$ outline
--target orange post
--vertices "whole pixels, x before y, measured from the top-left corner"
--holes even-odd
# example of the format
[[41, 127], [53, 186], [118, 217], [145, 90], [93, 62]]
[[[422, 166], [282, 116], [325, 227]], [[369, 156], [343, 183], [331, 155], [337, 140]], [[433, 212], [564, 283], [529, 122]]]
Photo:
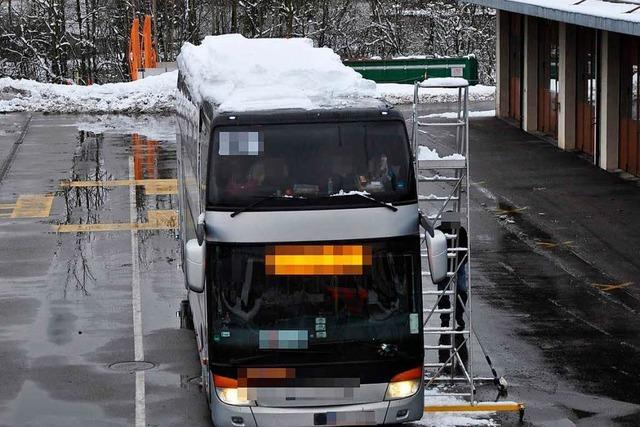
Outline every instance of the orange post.
[[129, 44], [129, 57], [130, 75], [132, 81], [138, 79], [138, 70], [141, 66], [141, 53], [139, 31], [139, 20], [136, 16], [133, 21], [131, 29], [130, 39]]
[[143, 27], [143, 39], [144, 61], [144, 68], [156, 68], [157, 56], [153, 45], [152, 38], [152, 17], [149, 15], [145, 15]]

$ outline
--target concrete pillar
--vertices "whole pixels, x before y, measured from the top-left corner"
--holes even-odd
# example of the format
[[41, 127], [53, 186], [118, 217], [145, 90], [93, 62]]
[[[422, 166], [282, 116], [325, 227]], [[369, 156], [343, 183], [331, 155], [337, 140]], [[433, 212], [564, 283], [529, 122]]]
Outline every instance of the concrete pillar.
[[558, 118], [558, 146], [563, 149], [568, 150], [573, 150], [576, 146], [576, 133], [575, 129], [576, 117], [576, 32], [574, 26], [566, 23], [559, 23], [559, 92], [558, 101], [559, 105]]
[[538, 44], [538, 21], [537, 17], [525, 16], [524, 43], [523, 103], [523, 129], [528, 132], [536, 131], [538, 127]]
[[509, 13], [497, 10], [496, 28], [496, 92], [495, 99], [496, 105], [496, 115], [499, 117], [508, 117], [509, 113]]
[[599, 167], [611, 171], [618, 168], [619, 130], [619, 108], [620, 86], [620, 38], [619, 34], [603, 31], [601, 39], [600, 52], [600, 97], [598, 101], [600, 106], [599, 119], [600, 123], [599, 132]]

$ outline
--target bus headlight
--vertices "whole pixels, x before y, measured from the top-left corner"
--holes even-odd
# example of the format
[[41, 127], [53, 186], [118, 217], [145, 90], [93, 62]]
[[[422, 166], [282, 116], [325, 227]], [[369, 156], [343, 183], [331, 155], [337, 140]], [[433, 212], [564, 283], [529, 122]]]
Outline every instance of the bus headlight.
[[418, 367], [401, 373], [392, 378], [387, 388], [385, 396], [385, 400], [394, 400], [409, 397], [415, 394], [420, 387], [422, 379], [422, 367]]
[[253, 401], [249, 400], [247, 394], [247, 388], [230, 388], [216, 387], [216, 392], [221, 401], [228, 404], [236, 406], [253, 406]]
[[420, 382], [419, 378], [414, 380], [409, 380], [405, 381], [393, 382], [389, 383], [385, 397], [385, 400], [392, 400], [404, 398], [409, 397], [415, 394], [419, 388]]
[[250, 400], [248, 395], [249, 391], [247, 387], [239, 387], [238, 380], [234, 378], [225, 377], [220, 375], [214, 374], [214, 385], [217, 395], [222, 402], [236, 406], [250, 406], [254, 405], [254, 401]]

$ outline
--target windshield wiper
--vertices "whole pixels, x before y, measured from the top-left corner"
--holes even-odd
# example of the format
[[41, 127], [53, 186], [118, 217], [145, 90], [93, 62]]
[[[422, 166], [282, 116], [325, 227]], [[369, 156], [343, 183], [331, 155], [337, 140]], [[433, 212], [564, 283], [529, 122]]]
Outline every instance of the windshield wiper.
[[273, 196], [267, 196], [263, 197], [256, 201], [235, 211], [230, 215], [232, 218], [244, 212], [248, 211], [261, 204], [267, 201], [273, 200], [276, 199], [293, 199], [293, 197], [287, 197], [275, 195], [271, 195]]
[[323, 197], [340, 197], [357, 196], [373, 202], [379, 205], [389, 209], [394, 212], [398, 211], [398, 208], [394, 206], [390, 203], [385, 202], [375, 198], [372, 196], [365, 194], [361, 192], [351, 192], [349, 193], [332, 195]]

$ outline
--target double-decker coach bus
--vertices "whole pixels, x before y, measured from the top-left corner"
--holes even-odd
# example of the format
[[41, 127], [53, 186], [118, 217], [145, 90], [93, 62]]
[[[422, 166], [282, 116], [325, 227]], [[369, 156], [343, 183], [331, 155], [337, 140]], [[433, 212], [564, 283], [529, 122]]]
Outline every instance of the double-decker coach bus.
[[202, 368], [202, 378], [215, 427], [361, 425], [395, 424], [420, 419], [423, 413], [423, 347], [420, 248], [416, 184], [408, 135], [401, 114], [384, 106], [326, 108], [313, 110], [291, 109], [220, 112], [208, 101], [194, 102], [181, 72], [178, 79], [180, 94], [178, 150], [181, 243], [188, 297]]

